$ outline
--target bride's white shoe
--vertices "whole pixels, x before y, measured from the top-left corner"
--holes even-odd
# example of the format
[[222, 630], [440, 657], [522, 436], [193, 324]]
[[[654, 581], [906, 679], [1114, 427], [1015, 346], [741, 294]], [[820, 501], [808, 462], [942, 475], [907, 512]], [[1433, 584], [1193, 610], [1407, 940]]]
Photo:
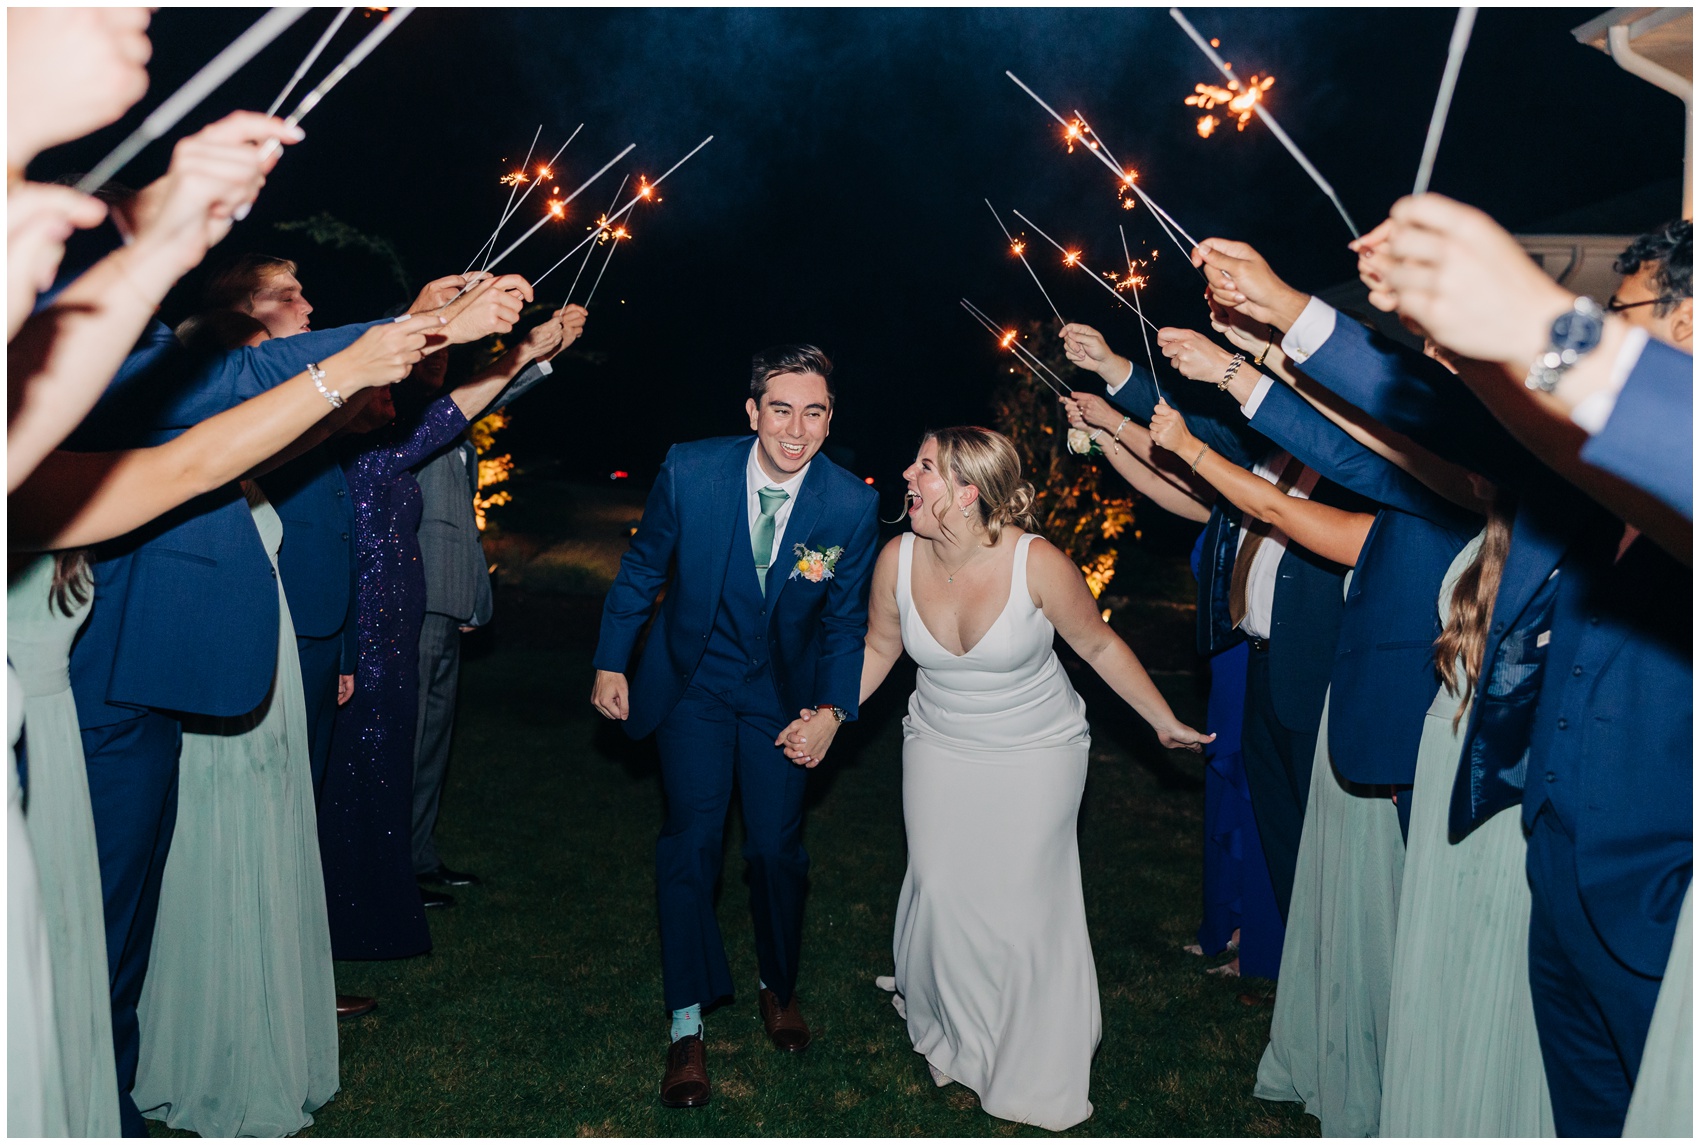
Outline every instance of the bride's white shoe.
[[952, 1079], [937, 1069], [931, 1062], [927, 1062], [927, 1067], [935, 1086], [942, 1088], [954, 1083]]
[[896, 982], [894, 976], [877, 976], [874, 981], [876, 987], [891, 994], [891, 1002], [894, 1008], [903, 1019], [907, 1022], [907, 1013], [905, 1001], [902, 995], [896, 992]]

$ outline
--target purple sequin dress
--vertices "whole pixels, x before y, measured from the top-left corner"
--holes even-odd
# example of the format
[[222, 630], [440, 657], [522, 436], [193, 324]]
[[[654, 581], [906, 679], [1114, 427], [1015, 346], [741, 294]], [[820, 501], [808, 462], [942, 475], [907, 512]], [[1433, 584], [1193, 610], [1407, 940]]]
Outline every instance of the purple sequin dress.
[[410, 847], [414, 757], [418, 696], [418, 646], [425, 606], [425, 587], [417, 538], [422, 512], [420, 488], [410, 470], [465, 430], [469, 422], [447, 394], [428, 405], [418, 419], [396, 424], [357, 440], [361, 450], [345, 458], [344, 469], [354, 508], [358, 570], [357, 613], [358, 661], [354, 696], [338, 712], [319, 810], [319, 830], [334, 958], [340, 959], [396, 959], [428, 952], [432, 945], [412, 867]]

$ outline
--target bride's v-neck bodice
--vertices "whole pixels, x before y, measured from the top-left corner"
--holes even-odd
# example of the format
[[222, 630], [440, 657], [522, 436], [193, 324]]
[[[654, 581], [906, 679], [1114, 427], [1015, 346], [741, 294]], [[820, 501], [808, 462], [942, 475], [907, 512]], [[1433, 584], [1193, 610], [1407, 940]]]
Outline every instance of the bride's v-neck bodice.
[[1034, 534], [1026, 534], [1017, 542], [1007, 603], [993, 624], [973, 647], [959, 657], [945, 649], [929, 630], [915, 607], [910, 587], [913, 565], [914, 533], [902, 536], [896, 590], [904, 647], [920, 669], [905, 724], [906, 735], [918, 735], [976, 751], [1009, 751], [1081, 742], [1088, 737], [1084, 705], [1071, 686], [1053, 648], [1055, 630], [1042, 611], [1033, 605], [1027, 582], [1027, 556]]

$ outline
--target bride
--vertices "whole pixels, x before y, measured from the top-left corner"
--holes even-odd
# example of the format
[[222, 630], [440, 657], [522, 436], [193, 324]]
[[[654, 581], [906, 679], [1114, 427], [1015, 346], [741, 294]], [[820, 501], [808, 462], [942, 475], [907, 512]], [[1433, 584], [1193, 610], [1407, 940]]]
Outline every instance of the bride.
[[[959, 427], [930, 433], [905, 475], [910, 532], [885, 545], [873, 574], [861, 693], [865, 701], [906, 649], [920, 669], [904, 723], [903, 800], [910, 861], [896, 912], [894, 1001], [938, 1085], [958, 1081], [976, 1092], [986, 1113], [1059, 1131], [1089, 1118], [1089, 1066], [1101, 1036], [1097, 981], [1086, 922], [1075, 828], [1091, 745], [1085, 712], [1052, 647], [1056, 633], [1155, 729], [1164, 747], [1196, 750], [1212, 739], [1179, 722], [1131, 650], [1103, 620], [1081, 573], [1065, 554], [1032, 531], [1034, 489], [1021, 479], [1019, 457], [1008, 439], [985, 428]], [[836, 728], [833, 721], [803, 718], [781, 733], [788, 757], [811, 768], [825, 756]]]

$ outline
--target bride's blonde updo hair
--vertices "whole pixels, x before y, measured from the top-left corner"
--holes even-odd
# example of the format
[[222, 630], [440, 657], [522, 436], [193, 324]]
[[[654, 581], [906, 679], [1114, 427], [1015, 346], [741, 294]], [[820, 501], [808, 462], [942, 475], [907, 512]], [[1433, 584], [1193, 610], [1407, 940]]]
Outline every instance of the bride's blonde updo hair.
[[[1003, 527], [1011, 526], [1037, 533], [1037, 520], [1033, 511], [1036, 495], [1033, 485], [1022, 479], [1020, 456], [1008, 437], [983, 427], [963, 426], [930, 431], [925, 438], [936, 443], [939, 472], [948, 475], [958, 485], [975, 485], [980, 494], [968, 513], [977, 514], [991, 544], [997, 544]], [[936, 505], [933, 514], [947, 534], [951, 533], [950, 524]]]

